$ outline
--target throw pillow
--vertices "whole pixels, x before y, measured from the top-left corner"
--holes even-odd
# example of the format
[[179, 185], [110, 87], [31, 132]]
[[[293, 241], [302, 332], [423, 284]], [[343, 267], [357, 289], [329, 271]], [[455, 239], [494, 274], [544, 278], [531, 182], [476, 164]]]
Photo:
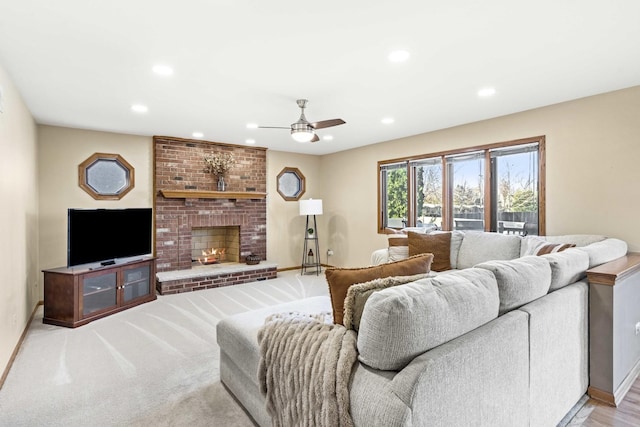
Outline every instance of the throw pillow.
[[408, 242], [409, 256], [427, 253], [433, 253], [434, 259], [430, 269], [434, 271], [445, 271], [451, 269], [450, 253], [451, 243], [451, 233], [423, 234], [408, 232]]
[[378, 278], [382, 278], [394, 276], [407, 276], [428, 273], [433, 259], [433, 254], [422, 254], [400, 261], [364, 268], [330, 268], [326, 269], [325, 274], [328, 284], [333, 313], [334, 323], [343, 325], [344, 303], [349, 287], [355, 284], [367, 282]]
[[406, 259], [409, 257], [408, 239], [405, 234], [395, 234], [389, 236], [388, 241], [388, 247], [389, 261], [398, 261]]
[[404, 276], [390, 277], [377, 279], [363, 283], [355, 284], [349, 287], [344, 303], [344, 326], [348, 329], [358, 331], [364, 307], [368, 299], [373, 293], [387, 288], [417, 281], [431, 276], [430, 272], [411, 276]]
[[402, 231], [397, 229], [389, 228], [391, 227], [387, 227], [383, 230], [385, 234], [392, 234], [390, 235], [397, 234], [403, 235], [406, 234]]
[[565, 250], [569, 248], [576, 247], [576, 244], [556, 244], [550, 243], [542, 246], [537, 249], [536, 254], [538, 256], [547, 254], [560, 252]]

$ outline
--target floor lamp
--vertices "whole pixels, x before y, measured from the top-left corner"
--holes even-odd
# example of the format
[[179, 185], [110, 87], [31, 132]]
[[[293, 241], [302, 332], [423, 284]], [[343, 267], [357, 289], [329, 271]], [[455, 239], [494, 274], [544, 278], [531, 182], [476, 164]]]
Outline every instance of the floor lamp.
[[[301, 268], [301, 274], [315, 273], [317, 275], [321, 272], [320, 257], [318, 238], [318, 232], [316, 220], [316, 215], [323, 215], [323, 207], [321, 199], [299, 200], [299, 215], [306, 215], [306, 223], [304, 235], [304, 245]], [[312, 216], [312, 224], [309, 222]]]

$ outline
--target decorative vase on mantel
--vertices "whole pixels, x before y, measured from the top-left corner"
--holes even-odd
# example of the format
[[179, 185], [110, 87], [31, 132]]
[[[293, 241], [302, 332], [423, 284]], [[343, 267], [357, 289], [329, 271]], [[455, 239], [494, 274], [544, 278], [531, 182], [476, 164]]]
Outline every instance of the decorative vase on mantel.
[[219, 175], [218, 178], [217, 187], [217, 191], [225, 191], [226, 189], [226, 184], [224, 180], [224, 176], [223, 175]]

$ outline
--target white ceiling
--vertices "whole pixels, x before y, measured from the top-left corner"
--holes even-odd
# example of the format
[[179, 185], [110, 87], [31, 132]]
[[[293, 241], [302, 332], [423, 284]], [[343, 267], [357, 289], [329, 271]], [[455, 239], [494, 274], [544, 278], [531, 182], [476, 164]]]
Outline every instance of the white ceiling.
[[[640, 0], [542, 0], [525, 2], [509, 0], [396, 1], [210, 0], [121, 0], [99, 1], [75, 0], [0, 0], [0, 65], [7, 70], [38, 123], [143, 135], [164, 135], [189, 138], [195, 130], [204, 133], [204, 140], [241, 144], [251, 137], [257, 145], [283, 151], [323, 154], [458, 125], [640, 84]], [[306, 116], [311, 122], [341, 117], [347, 124], [319, 131], [319, 136], [332, 135], [334, 140], [303, 144], [293, 142], [287, 130], [247, 129], [246, 123], [285, 127], [298, 119], [297, 98], [309, 98]], [[395, 49], [407, 49], [411, 56], [405, 63], [390, 63], [386, 56]], [[175, 71], [171, 77], [160, 77], [151, 71], [155, 64], [169, 64]], [[496, 88], [495, 97], [478, 98], [478, 90], [488, 86]], [[135, 102], [149, 106], [146, 114], [133, 113], [130, 108]], [[389, 116], [396, 120], [392, 125], [381, 124], [381, 118]]]

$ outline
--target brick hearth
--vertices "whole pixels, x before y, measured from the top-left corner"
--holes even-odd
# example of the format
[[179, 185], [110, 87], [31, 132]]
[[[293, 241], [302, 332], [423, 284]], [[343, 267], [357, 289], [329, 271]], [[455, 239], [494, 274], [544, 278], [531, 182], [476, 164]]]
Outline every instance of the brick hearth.
[[213, 266], [208, 266], [198, 267], [188, 270], [178, 270], [174, 271], [157, 273], [156, 290], [163, 295], [207, 289], [269, 279], [277, 278], [277, 264], [264, 261], [257, 265], [247, 265], [235, 263], [221, 264]]
[[[266, 201], [265, 197], [247, 198], [237, 197], [237, 194], [266, 194], [266, 149], [164, 137], [154, 137], [155, 204], [157, 269], [158, 273], [192, 269], [192, 228], [223, 226], [237, 226], [240, 230], [240, 262], [249, 254], [258, 255], [262, 260], [266, 260]], [[186, 196], [178, 198], [166, 198], [163, 192], [187, 192], [191, 191], [212, 192], [217, 190], [216, 176], [204, 172], [204, 155], [224, 152], [231, 152], [237, 161], [236, 165], [225, 177], [229, 198], [193, 198]], [[186, 282], [163, 286], [158, 283], [159, 294], [181, 292], [240, 283], [256, 279], [253, 275], [242, 272], [228, 277], [214, 279], [210, 276], [203, 277], [200, 282]], [[275, 266], [272, 271], [264, 274], [265, 278], [275, 278]], [[252, 267], [261, 267], [261, 264]]]

